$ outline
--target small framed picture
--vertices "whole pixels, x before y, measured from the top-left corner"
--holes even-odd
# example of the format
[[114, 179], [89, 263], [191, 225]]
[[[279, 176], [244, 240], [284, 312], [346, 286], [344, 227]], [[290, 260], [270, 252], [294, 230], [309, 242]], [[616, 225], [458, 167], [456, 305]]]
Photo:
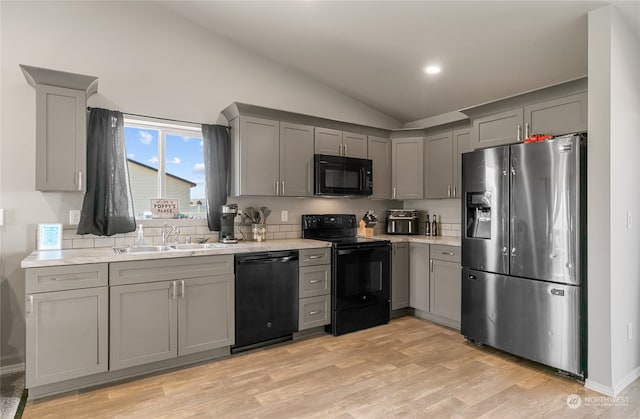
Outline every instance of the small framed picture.
[[57, 250], [61, 249], [62, 245], [62, 224], [38, 224], [38, 250]]
[[151, 198], [150, 201], [151, 210], [152, 214], [152, 218], [177, 218], [179, 211], [179, 199], [169, 198], [161, 198], [155, 199]]

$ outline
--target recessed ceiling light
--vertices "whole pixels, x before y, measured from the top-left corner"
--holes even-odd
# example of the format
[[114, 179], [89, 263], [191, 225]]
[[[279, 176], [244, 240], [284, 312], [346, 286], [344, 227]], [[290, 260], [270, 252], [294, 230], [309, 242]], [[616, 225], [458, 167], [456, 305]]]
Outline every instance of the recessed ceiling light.
[[425, 67], [424, 67], [423, 71], [428, 74], [437, 74], [441, 72], [441, 68], [438, 66], [434, 65], [430, 65]]

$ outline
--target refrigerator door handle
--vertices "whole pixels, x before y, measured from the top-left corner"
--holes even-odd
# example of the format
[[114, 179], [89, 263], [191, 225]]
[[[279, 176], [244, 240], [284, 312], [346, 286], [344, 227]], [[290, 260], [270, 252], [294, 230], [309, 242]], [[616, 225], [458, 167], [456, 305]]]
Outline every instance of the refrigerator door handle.
[[503, 256], [508, 256], [508, 249], [505, 245], [502, 249], [502, 252]]
[[511, 257], [516, 257], [516, 249], [514, 246], [511, 250]]

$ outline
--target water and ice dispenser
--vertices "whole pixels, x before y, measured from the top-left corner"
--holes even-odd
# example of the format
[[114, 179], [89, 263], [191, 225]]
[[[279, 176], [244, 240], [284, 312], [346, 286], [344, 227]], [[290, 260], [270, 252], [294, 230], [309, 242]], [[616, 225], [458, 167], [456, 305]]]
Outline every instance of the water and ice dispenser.
[[466, 237], [470, 238], [491, 239], [491, 191], [483, 191], [481, 192], [467, 192], [466, 197]]

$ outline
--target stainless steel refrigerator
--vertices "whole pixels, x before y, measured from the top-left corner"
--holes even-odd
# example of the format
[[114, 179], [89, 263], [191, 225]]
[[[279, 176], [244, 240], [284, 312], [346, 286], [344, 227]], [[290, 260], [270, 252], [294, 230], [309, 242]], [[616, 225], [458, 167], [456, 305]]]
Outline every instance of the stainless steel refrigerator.
[[473, 151], [462, 156], [462, 298], [461, 333], [470, 341], [485, 344], [586, 378], [586, 135], [567, 135], [543, 142], [518, 144]]

